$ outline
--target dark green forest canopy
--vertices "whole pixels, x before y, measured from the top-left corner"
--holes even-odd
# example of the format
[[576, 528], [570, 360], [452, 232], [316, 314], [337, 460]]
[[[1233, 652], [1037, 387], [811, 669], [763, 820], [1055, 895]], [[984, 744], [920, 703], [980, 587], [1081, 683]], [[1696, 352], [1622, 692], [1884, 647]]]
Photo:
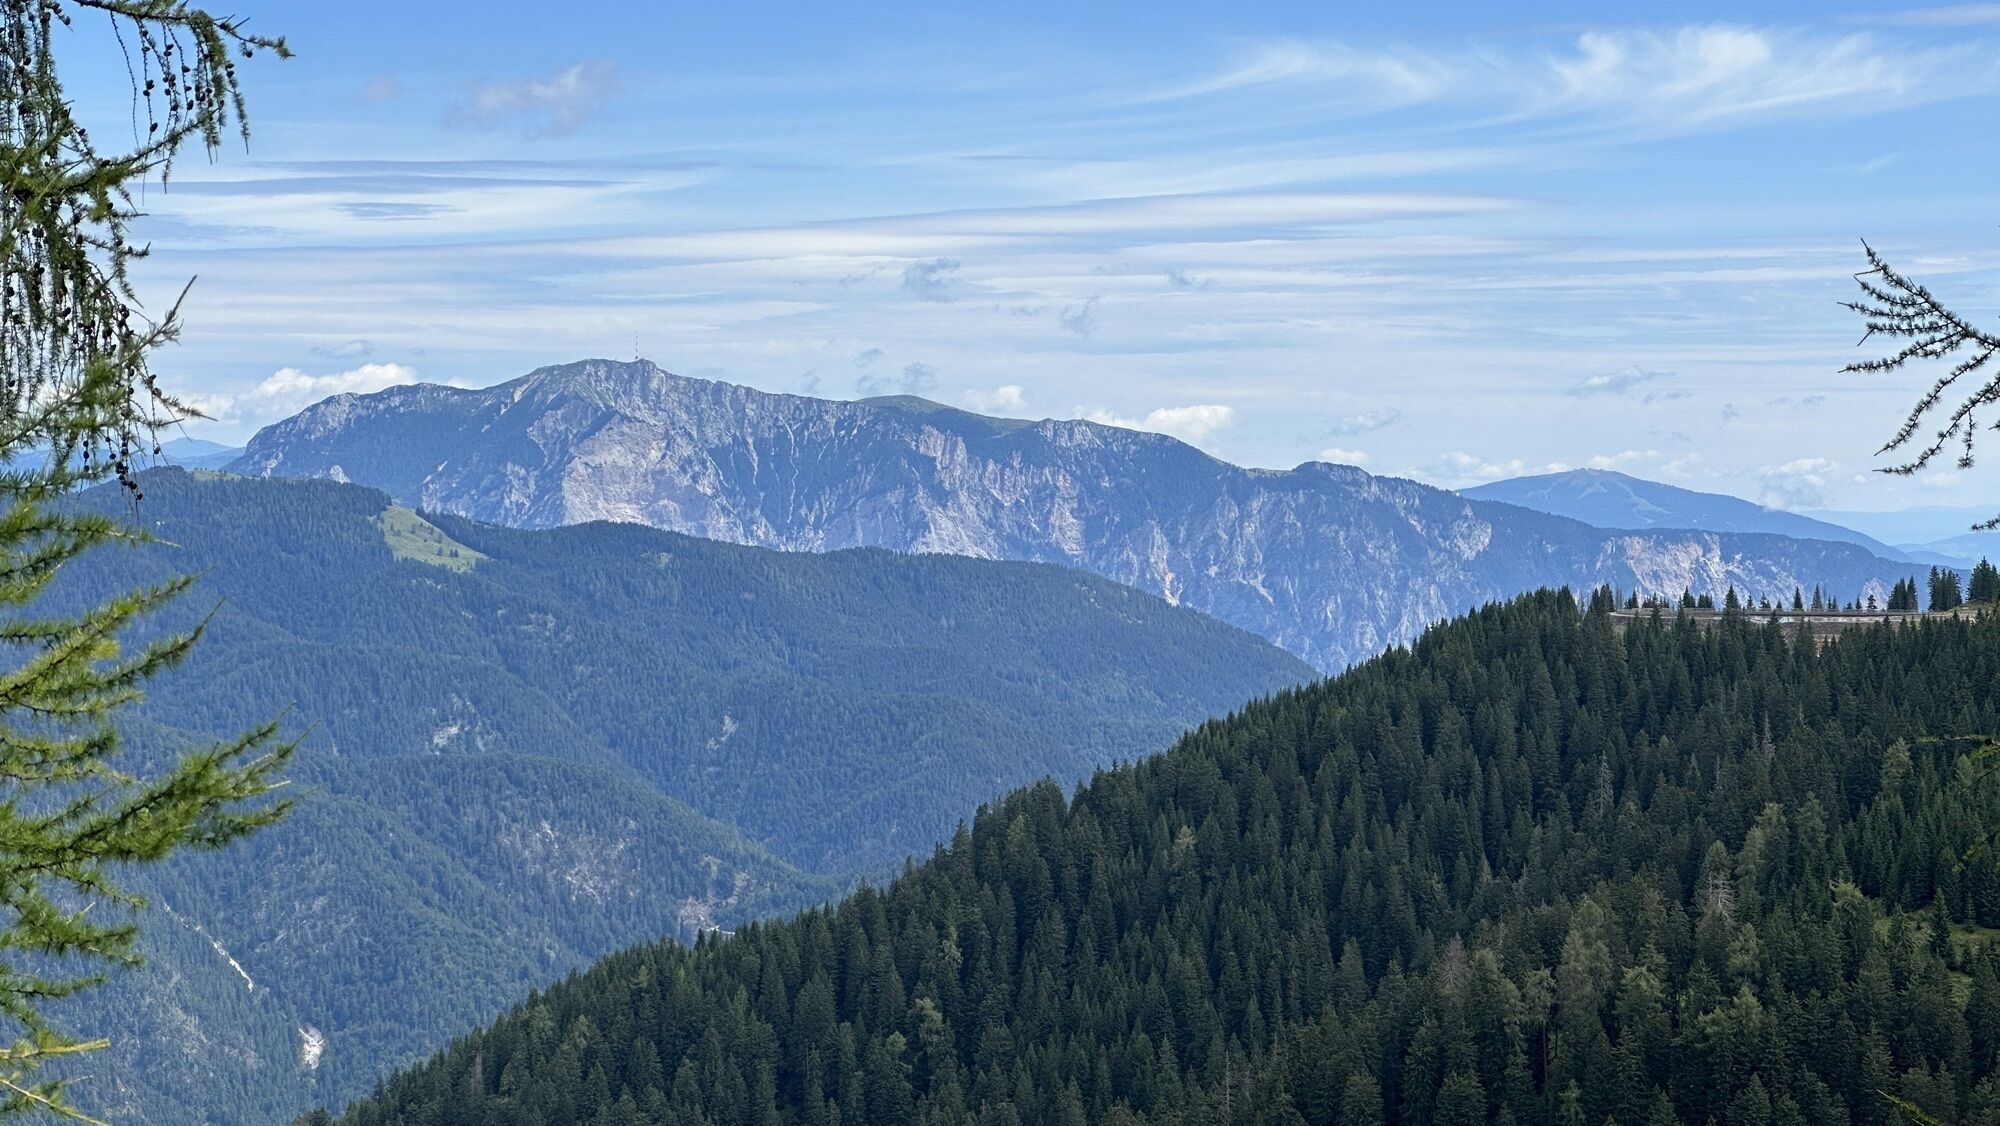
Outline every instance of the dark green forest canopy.
[[1997, 818], [1990, 790], [1968, 777], [1967, 754], [2000, 726], [2000, 621], [1942, 620], [1854, 632], [1823, 649], [1740, 615], [1709, 631], [1667, 618], [1619, 629], [1566, 594], [1540, 592], [1436, 628], [1413, 647], [1203, 726], [1161, 757], [1100, 775], [1071, 798], [1045, 783], [992, 805], [929, 862], [839, 905], [686, 947], [666, 943], [622, 953], [540, 995], [348, 1112], [353, 1126], [628, 1126], [635, 1123], [1636, 1123], [1887, 1123], [1893, 1091], [1951, 1122], [1999, 1122], [2000, 884], [1991, 862], [1959, 863]]

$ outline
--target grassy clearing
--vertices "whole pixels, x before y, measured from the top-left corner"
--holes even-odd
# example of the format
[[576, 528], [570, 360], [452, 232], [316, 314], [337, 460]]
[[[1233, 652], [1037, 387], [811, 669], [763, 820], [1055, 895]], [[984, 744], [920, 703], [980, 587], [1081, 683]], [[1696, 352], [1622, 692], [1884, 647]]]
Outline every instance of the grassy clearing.
[[382, 532], [385, 543], [396, 559], [413, 561], [461, 572], [471, 571], [486, 556], [453, 540], [412, 510], [392, 505], [375, 518], [374, 522]]

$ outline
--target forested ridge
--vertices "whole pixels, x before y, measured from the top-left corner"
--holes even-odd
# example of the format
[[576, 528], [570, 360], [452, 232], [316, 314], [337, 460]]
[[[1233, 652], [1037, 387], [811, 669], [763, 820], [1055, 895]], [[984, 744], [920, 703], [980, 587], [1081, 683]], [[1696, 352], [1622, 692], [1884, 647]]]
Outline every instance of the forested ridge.
[[[930, 849], [972, 805], [1047, 773], [1083, 778], [1093, 766], [1148, 752], [1224, 707], [1312, 676], [1311, 668], [1248, 634], [1120, 585], [1065, 568], [867, 549], [810, 555], [728, 545], [632, 525], [602, 524], [524, 532], [441, 515], [428, 524], [373, 490], [321, 481], [264, 481], [168, 470], [147, 474], [141, 515], [172, 547], [81, 560], [72, 591], [191, 571], [205, 576], [184, 613], [191, 621], [222, 600], [195, 681], [223, 677], [230, 691], [156, 691], [147, 715], [188, 728], [242, 723], [294, 705], [341, 757], [424, 751], [584, 751], [635, 770], [676, 799], [746, 829], [786, 859], [821, 871], [866, 871]], [[382, 527], [388, 516], [411, 522], [437, 546], [429, 565], [413, 565], [410, 540]], [[121, 508], [126, 502], [100, 489], [86, 503]]]
[[824, 903], [862, 874], [891, 875], [907, 852], [928, 853], [976, 803], [1048, 774], [1072, 780], [1162, 746], [1208, 715], [1313, 675], [1306, 665], [1242, 632], [1106, 581], [1055, 567], [868, 551], [790, 555], [611, 524], [522, 532], [440, 517], [434, 524], [359, 486], [164, 471], [144, 474], [142, 503], [109, 489], [82, 493], [76, 504], [133, 516], [167, 544], [95, 553], [74, 562], [50, 605], [84, 607], [108, 593], [187, 572], [201, 578], [168, 623], [208, 622], [208, 635], [127, 720], [135, 755], [202, 742], [278, 715], [304, 740], [292, 769], [297, 807], [248, 849], [187, 857], [135, 877], [159, 908], [144, 940], [149, 964], [62, 1008], [63, 1019], [110, 1035], [114, 1044], [81, 1097], [113, 1120], [259, 1126], [362, 1094], [385, 1071], [420, 1059], [575, 966], [635, 943]]
[[1100, 775], [1069, 798], [1045, 782], [988, 807], [928, 862], [832, 907], [684, 947], [667, 942], [619, 954], [545, 992], [349, 1111], [352, 1126], [629, 1126], [636, 1123], [1489, 1123], [1640, 1124], [1888, 1122], [1894, 1093], [1948, 1122], [2000, 1123], [2000, 950], [2000, 887], [1991, 856], [1963, 861], [1997, 816], [1967, 757], [2000, 723], [2000, 621], [1942, 620], [1853, 632], [1822, 649], [1740, 613], [1707, 631], [1669, 616], [1617, 630], [1601, 596], [1586, 615], [1569, 594], [1542, 592], [1478, 611], [1328, 682], [1282, 694], [1196, 730], [1166, 754]]

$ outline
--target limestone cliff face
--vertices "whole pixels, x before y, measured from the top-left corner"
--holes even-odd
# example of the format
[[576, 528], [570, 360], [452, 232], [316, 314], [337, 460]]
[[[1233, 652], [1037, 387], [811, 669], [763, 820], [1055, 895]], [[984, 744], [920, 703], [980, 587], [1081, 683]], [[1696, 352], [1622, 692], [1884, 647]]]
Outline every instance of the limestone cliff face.
[[1655, 593], [1746, 591], [1776, 596], [1819, 583], [1848, 598], [1906, 571], [1854, 545], [1764, 535], [1611, 530], [1340, 466], [1312, 462], [1287, 472], [1240, 469], [1165, 436], [1078, 421], [993, 419], [906, 397], [842, 403], [671, 375], [650, 363], [591, 360], [542, 369], [483, 391], [419, 385], [329, 399], [257, 434], [233, 469], [246, 474], [335, 477], [384, 489], [406, 504], [501, 524], [534, 527], [602, 520], [634, 522], [725, 541], [810, 552], [861, 546], [1060, 563], [1086, 569], [1246, 627], [1329, 671], [1411, 638], [1436, 619], [1539, 585], [1608, 583]]

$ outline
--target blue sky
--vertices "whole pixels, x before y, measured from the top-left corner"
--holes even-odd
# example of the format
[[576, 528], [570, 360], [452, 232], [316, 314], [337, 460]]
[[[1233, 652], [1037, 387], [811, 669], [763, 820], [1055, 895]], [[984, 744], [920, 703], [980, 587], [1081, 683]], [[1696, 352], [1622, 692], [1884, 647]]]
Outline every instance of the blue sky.
[[[832, 398], [908, 391], [997, 414], [1093, 417], [1167, 431], [1238, 463], [1282, 468], [1320, 457], [1451, 486], [1552, 467], [1595, 465], [1786, 505], [1867, 508], [1991, 501], [2000, 467], [1900, 481], [1868, 472], [1914, 383], [1839, 376], [1860, 333], [1842, 309], [1865, 236], [1958, 304], [2000, 317], [2000, 158], [1988, 142], [2000, 103], [2000, 4], [1923, 8], [1781, 4], [1584, 5], [1228, 5], [764, 5], [359, 3], [303, 5], [241, 0], [232, 9], [291, 39], [297, 59], [247, 64], [255, 140], [148, 193], [146, 292], [159, 300], [195, 274], [184, 340], [158, 367], [218, 416], [188, 433], [232, 442], [323, 394], [418, 379], [481, 386], [571, 358], [642, 354], [677, 372]], [[82, 22], [77, 58], [99, 68], [97, 114], [123, 115], [122, 74]]]

